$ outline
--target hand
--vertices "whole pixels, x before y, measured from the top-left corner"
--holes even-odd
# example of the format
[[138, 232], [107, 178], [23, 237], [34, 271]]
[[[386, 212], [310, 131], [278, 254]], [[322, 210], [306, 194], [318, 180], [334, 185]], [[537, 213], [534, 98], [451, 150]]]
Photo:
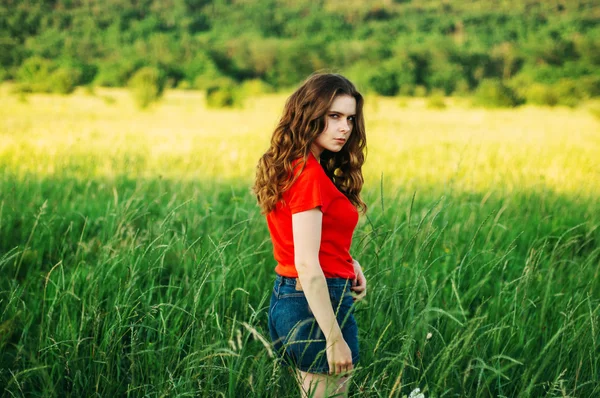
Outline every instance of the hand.
[[332, 341], [327, 341], [327, 346], [326, 353], [329, 366], [329, 374], [340, 374], [348, 372], [353, 369], [352, 358], [352, 354], [348, 345], [341, 335], [340, 337]]
[[361, 267], [358, 261], [353, 260], [354, 270], [356, 276], [352, 283], [351, 289], [355, 294], [354, 298], [353, 296], [354, 301], [359, 301], [363, 299], [366, 295], [367, 291], [367, 282]]

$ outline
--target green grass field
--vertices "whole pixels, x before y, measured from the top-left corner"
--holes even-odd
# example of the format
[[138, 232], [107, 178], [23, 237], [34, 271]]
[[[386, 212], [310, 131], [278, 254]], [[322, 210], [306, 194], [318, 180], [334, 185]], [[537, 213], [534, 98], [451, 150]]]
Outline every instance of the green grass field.
[[[266, 320], [274, 267], [267, 227], [249, 190], [257, 158], [265, 150], [286, 96], [276, 95], [255, 98], [238, 110], [207, 110], [199, 93], [171, 91], [159, 106], [138, 112], [125, 91], [98, 89], [94, 96], [80, 92], [68, 97], [37, 95], [17, 99], [6, 86], [0, 88], [0, 381], [4, 396], [124, 396], [295, 397], [299, 395], [290, 374], [271, 353]], [[368, 144], [364, 196], [369, 207], [354, 236], [353, 255], [363, 264], [369, 283], [368, 297], [355, 308], [361, 337], [361, 362], [352, 381], [351, 396], [402, 397], [418, 386], [429, 397], [594, 397], [600, 394], [600, 123], [583, 109], [525, 107], [514, 110], [476, 110], [455, 99], [446, 110], [428, 110], [424, 100], [371, 98], [366, 109]]]

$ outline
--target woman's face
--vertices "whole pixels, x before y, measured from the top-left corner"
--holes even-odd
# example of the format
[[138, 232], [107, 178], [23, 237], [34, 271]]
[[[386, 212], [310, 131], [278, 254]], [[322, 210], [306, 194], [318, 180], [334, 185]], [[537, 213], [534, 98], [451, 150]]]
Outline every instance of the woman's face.
[[334, 100], [325, 116], [325, 120], [326, 124], [323, 132], [317, 136], [311, 147], [311, 151], [318, 159], [324, 149], [334, 152], [339, 152], [343, 147], [347, 141], [351, 133], [354, 126], [356, 111], [356, 99], [348, 95], [338, 95]]

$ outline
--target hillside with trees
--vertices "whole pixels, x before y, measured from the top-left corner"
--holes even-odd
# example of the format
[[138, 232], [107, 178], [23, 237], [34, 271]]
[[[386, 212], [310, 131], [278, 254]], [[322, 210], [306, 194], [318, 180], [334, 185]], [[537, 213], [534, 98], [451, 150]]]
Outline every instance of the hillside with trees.
[[381, 1], [337, 0], [137, 0], [33, 0], [29, 1], [1, 0], [0, 5], [0, 80], [14, 80], [22, 91], [69, 93], [76, 85], [126, 86], [134, 74], [143, 68], [153, 68], [167, 87], [207, 89], [215, 85], [234, 86], [250, 81], [262, 90], [291, 88], [314, 70], [325, 69], [346, 73], [364, 90], [388, 96], [437, 94], [460, 95], [478, 91], [507, 92], [514, 105], [522, 102], [575, 105], [581, 100], [600, 95], [600, 6], [593, 0], [454, 0], [385, 0]]

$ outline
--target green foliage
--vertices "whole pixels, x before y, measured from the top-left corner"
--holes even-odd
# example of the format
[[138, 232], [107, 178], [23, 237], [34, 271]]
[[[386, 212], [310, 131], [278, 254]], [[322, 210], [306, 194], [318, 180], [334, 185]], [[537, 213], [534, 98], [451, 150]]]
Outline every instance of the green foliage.
[[373, 91], [372, 87], [370, 86], [369, 77], [370, 79], [369, 73], [372, 69], [372, 66], [368, 62], [364, 61], [359, 61], [349, 66], [342, 70], [342, 73], [352, 81], [356, 86], [358, 90], [366, 94]]
[[413, 94], [416, 97], [423, 97], [427, 96], [427, 89], [425, 86], [421, 85], [416, 85], [418, 86], [415, 86]]
[[272, 86], [259, 79], [250, 79], [252, 80], [247, 80], [243, 82], [240, 89], [243, 94], [243, 97], [250, 97], [257, 96], [262, 94], [271, 93], [274, 91]]
[[276, 54], [272, 68], [267, 71], [265, 75], [265, 81], [273, 86], [281, 88], [289, 88], [294, 86], [305, 79], [310, 74], [317, 70], [321, 70], [328, 67], [322, 55], [324, 51], [323, 46], [319, 43], [307, 42], [303, 42], [296, 40], [286, 40], [280, 42], [277, 46]]
[[217, 67], [212, 59], [205, 52], [197, 52], [194, 56], [184, 67], [184, 76], [187, 81], [198, 89], [205, 89], [207, 85], [201, 82], [202, 79], [208, 82], [220, 74]]
[[586, 95], [588, 97], [600, 97], [600, 74], [596, 74], [598, 75], [594, 75], [586, 76], [582, 77], [576, 81], [578, 85]]
[[55, 66], [50, 60], [35, 56], [27, 59], [19, 68], [16, 75], [16, 82], [18, 83], [17, 90], [23, 92], [38, 92], [47, 93], [51, 92], [50, 77], [55, 67]]
[[587, 96], [583, 88], [576, 82], [570, 79], [562, 79], [552, 86], [555, 91], [558, 98], [558, 103], [561, 105], [565, 105], [571, 107], [576, 107], [581, 101], [587, 97]]
[[581, 58], [581, 60], [592, 65], [600, 66], [600, 35], [597, 34], [595, 37], [591, 36], [579, 36], [575, 38], [575, 47], [578, 54]]
[[79, 70], [71, 68], [64, 67], [60, 67], [51, 74], [49, 82], [50, 88], [53, 93], [64, 94], [68, 94], [74, 91], [79, 80], [81, 75]]
[[413, 96], [415, 91], [415, 85], [411, 84], [404, 84], [400, 86], [398, 93], [401, 96]]
[[486, 79], [480, 84], [475, 93], [475, 104], [478, 105], [491, 108], [498, 107], [514, 107], [522, 103], [522, 102], [515, 92], [509, 87], [499, 80], [491, 79]]
[[30, 92], [68, 94], [74, 91], [77, 85], [90, 80], [93, 75], [94, 68], [75, 62], [76, 63], [67, 62], [57, 63], [41, 57], [34, 56], [28, 59], [21, 65], [16, 74], [17, 86], [17, 91], [26, 92]]
[[525, 89], [525, 96], [527, 104], [543, 105], [554, 106], [559, 103], [559, 97], [557, 92], [551, 87], [537, 83], [535, 83]]
[[210, 108], [231, 108], [243, 106], [243, 99], [244, 101], [243, 93], [233, 85], [217, 85], [209, 87], [206, 91], [206, 105]]
[[454, 91], [451, 95], [460, 96], [464, 96], [470, 93], [470, 89], [469, 85], [467, 81], [463, 79], [456, 81], [456, 85]]
[[590, 105], [588, 109], [591, 114], [599, 121], [600, 121], [600, 103], [595, 103], [591, 105]]
[[409, 95], [410, 92], [414, 90], [414, 86], [416, 82], [416, 77], [417, 73], [416, 69], [416, 65], [412, 58], [404, 51], [402, 51], [397, 54], [389, 61], [390, 67], [394, 70], [395, 80], [401, 94], [405, 95]]
[[123, 59], [118, 61], [111, 61], [100, 63], [98, 67], [98, 73], [95, 78], [94, 83], [99, 86], [112, 87], [122, 87], [127, 85], [129, 80], [135, 71], [140, 68], [140, 63], [127, 59]]
[[75, 82], [76, 85], [87, 85], [92, 84], [98, 72], [98, 68], [96, 65], [83, 62], [76, 59], [62, 59], [57, 61], [57, 66], [60, 68], [65, 68], [71, 71], [74, 75], [76, 77]]
[[152, 67], [144, 67], [137, 71], [130, 80], [128, 85], [135, 101], [138, 106], [143, 109], [148, 107], [152, 103], [158, 101], [162, 95], [165, 85], [165, 79], [160, 70]]
[[243, 105], [244, 95], [243, 91], [238, 86], [235, 82], [229, 79], [222, 78], [216, 80], [206, 88], [206, 103], [209, 108], [223, 108], [240, 107]]
[[[592, 2], [569, 1], [548, 5], [538, 0], [493, 2], [402, 1], [337, 3], [329, 0], [324, 2], [259, 0], [210, 2], [205, 0], [162, 2], [143, 1], [139, 4], [118, 0], [94, 4], [92, 17], [87, 3], [67, 1], [51, 2], [17, 2], [9, 8], [0, 5], [0, 15], [6, 16], [0, 25], [0, 64], [11, 77], [31, 56], [53, 61], [55, 69], [61, 66], [79, 70], [77, 85], [93, 83], [101, 86], [118, 87], [126, 86], [133, 73], [145, 65], [160, 69], [171, 86], [184, 85], [205, 90], [214, 78], [226, 77], [239, 82], [260, 78], [276, 90], [286, 90], [294, 87], [311, 73], [318, 70], [346, 71], [364, 92], [370, 91], [385, 95], [413, 95], [417, 86], [425, 86], [428, 91], [440, 89], [446, 94], [466, 94], [486, 79], [498, 79], [507, 82], [519, 75], [527, 75], [526, 82], [553, 85], [564, 79], [582, 81], [598, 77], [600, 38]], [[40, 80], [20, 84], [20, 89], [28, 91], [52, 91]]]
[[432, 88], [440, 89], [447, 95], [453, 93], [456, 89], [460, 82], [464, 81], [462, 66], [448, 62], [446, 63], [441, 63], [431, 68], [430, 72], [426, 78], [427, 85]]
[[389, 66], [375, 69], [371, 71], [368, 81], [369, 85], [377, 94], [385, 96], [393, 96], [397, 94], [400, 87], [398, 83], [398, 76], [394, 70]]
[[427, 101], [427, 107], [430, 109], [445, 109], [447, 106], [445, 101], [444, 92], [439, 90], [437, 90], [431, 94]]
[[192, 88], [199, 90], [205, 90], [218, 84], [229, 84], [233, 82], [233, 79], [222, 75], [216, 69], [212, 69], [204, 73], [199, 75], [195, 77], [193, 81]]

